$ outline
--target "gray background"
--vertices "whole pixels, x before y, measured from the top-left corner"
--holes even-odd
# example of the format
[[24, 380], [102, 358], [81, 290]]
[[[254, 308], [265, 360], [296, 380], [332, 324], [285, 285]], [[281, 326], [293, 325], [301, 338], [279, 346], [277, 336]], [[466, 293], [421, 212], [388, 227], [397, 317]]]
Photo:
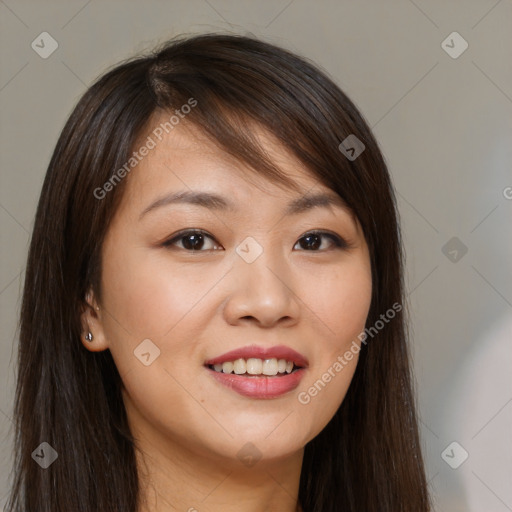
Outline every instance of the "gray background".
[[[177, 34], [220, 30], [257, 35], [307, 56], [326, 70], [357, 104], [377, 136], [397, 187], [406, 248], [408, 298], [412, 315], [412, 340], [422, 432], [429, 481], [438, 511], [511, 512], [512, 506], [511, 468], [512, 396], [512, 271], [512, 187], [512, 7], [511, 0], [431, 1], [326, 1], [284, 0], [251, 2], [230, 0], [152, 1], [27, 1], [0, 0], [0, 36], [1, 190], [0, 194], [1, 264], [0, 279], [1, 325], [0, 358], [2, 383], [0, 393], [0, 510], [8, 490], [12, 437], [11, 422], [17, 336], [16, 329], [28, 242], [41, 185], [55, 142], [72, 107], [88, 85], [110, 65]], [[54, 53], [44, 60], [30, 46], [46, 30], [60, 45]], [[442, 48], [442, 42], [456, 30], [470, 46], [455, 59]], [[456, 470], [447, 465], [460, 460], [463, 449], [470, 455]], [[461, 48], [460, 41], [447, 39], [454, 52]], [[441, 453], [455, 440], [456, 448]], [[458, 239], [443, 250], [452, 236]]]

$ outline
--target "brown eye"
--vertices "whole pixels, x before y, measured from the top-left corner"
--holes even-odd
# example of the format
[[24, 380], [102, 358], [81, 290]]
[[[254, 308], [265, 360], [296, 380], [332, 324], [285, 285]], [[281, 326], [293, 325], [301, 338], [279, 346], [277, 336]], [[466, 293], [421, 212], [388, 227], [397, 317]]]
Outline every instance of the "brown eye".
[[318, 251], [322, 245], [323, 239], [328, 239], [331, 243], [331, 247], [321, 249], [321, 251], [325, 250], [329, 250], [334, 244], [334, 248], [347, 248], [348, 244], [340, 237], [332, 233], [321, 231], [312, 231], [302, 236], [297, 243], [302, 249], [310, 251]]
[[[202, 252], [210, 250], [218, 250], [222, 248], [211, 235], [202, 230], [186, 230], [178, 233], [162, 244], [165, 248], [173, 249], [175, 248], [184, 250], [188, 252]], [[344, 249], [349, 248], [346, 241], [333, 233], [322, 231], [312, 231], [303, 235], [296, 244], [295, 248], [298, 244], [302, 250], [317, 252], [322, 252], [327, 250], [339, 248]]]
[[219, 244], [208, 242], [208, 240], [215, 242], [214, 238], [202, 230], [189, 230], [187, 231], [183, 231], [174, 236], [162, 244], [165, 247], [182, 249], [190, 252], [199, 251], [216, 250], [220, 248]]

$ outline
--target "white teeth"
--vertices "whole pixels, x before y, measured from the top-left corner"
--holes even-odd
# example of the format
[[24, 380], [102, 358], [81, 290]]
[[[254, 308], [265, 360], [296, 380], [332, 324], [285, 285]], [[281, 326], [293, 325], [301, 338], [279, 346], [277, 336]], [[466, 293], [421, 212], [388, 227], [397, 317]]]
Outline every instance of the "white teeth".
[[287, 365], [287, 361], [284, 359], [279, 359], [278, 362], [278, 372], [281, 373], [285, 373]]
[[273, 358], [264, 360], [257, 358], [250, 358], [246, 360], [241, 358], [234, 361], [226, 361], [226, 362], [213, 365], [213, 369], [218, 372], [229, 374], [234, 373], [238, 375], [248, 374], [249, 375], [257, 375], [274, 376], [278, 374], [288, 374], [292, 372], [294, 367], [294, 362], [285, 360]]
[[234, 373], [237, 374], [242, 374], [246, 373], [246, 361], [243, 359], [238, 359], [234, 361]]
[[270, 376], [277, 375], [278, 371], [278, 364], [277, 359], [273, 358], [274, 359], [267, 359], [263, 362], [262, 369], [262, 374], [265, 375]]
[[251, 358], [247, 360], [246, 368], [246, 372], [249, 374], [254, 375], [261, 375], [262, 371], [263, 363], [261, 359]]
[[[234, 365], [233, 362], [225, 362], [221, 365], [222, 367], [223, 374], [224, 373], [232, 373]], [[215, 368], [216, 364], [215, 366], [214, 364], [214, 370]]]

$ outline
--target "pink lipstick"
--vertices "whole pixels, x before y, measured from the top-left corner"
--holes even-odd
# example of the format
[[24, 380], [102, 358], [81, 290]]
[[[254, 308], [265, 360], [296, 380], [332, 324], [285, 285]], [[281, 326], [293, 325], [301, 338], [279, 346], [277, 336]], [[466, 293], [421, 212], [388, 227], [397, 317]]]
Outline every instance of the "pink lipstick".
[[243, 396], [260, 399], [267, 399], [276, 398], [296, 388], [299, 384], [308, 366], [307, 357], [284, 345], [266, 348], [252, 345], [228, 352], [206, 361], [205, 365], [215, 380]]

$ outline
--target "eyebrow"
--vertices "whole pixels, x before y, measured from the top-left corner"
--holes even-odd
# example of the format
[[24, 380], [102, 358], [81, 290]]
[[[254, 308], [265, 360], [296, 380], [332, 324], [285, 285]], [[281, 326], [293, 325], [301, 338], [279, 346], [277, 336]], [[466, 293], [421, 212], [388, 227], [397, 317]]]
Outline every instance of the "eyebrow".
[[[140, 213], [139, 220], [148, 213], [164, 206], [175, 204], [191, 204], [218, 211], [232, 211], [236, 210], [235, 205], [229, 199], [213, 193], [188, 190], [184, 190], [165, 195], [152, 203]], [[337, 207], [351, 213], [351, 210], [343, 199], [335, 193], [325, 193], [307, 194], [290, 202], [285, 210], [284, 215], [296, 215], [317, 207], [324, 207], [328, 208]]]

